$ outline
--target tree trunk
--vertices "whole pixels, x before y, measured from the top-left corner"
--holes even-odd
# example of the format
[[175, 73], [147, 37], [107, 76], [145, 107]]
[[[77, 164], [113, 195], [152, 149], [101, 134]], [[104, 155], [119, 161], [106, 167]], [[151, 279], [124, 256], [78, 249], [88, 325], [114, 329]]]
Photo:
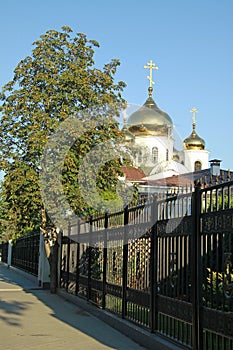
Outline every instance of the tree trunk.
[[51, 246], [51, 253], [49, 258], [50, 270], [50, 292], [54, 294], [55, 293], [56, 293], [58, 282], [58, 250], [59, 244], [58, 246], [57, 240], [52, 248]]
[[55, 227], [52, 227], [46, 226], [47, 220], [46, 212], [44, 208], [43, 208], [41, 213], [42, 217], [42, 223], [41, 232], [43, 233], [44, 237], [44, 244], [46, 255], [48, 259], [50, 267], [50, 289], [51, 293], [56, 293], [56, 291], [58, 283], [58, 251], [59, 245], [57, 241], [57, 232]]

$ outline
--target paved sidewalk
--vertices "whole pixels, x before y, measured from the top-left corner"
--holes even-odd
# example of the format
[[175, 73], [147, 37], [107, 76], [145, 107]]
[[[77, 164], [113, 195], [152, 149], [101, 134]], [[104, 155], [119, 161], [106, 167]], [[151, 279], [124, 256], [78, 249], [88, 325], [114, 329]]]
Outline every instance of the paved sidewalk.
[[98, 350], [107, 349], [130, 350], [143, 350], [143, 348], [102, 321], [93, 316], [79, 307], [64, 300], [57, 295], [53, 295], [48, 291], [41, 289], [32, 281], [0, 262], [0, 339], [1, 347], [5, 350], [21, 350], [25, 349], [36, 350]]

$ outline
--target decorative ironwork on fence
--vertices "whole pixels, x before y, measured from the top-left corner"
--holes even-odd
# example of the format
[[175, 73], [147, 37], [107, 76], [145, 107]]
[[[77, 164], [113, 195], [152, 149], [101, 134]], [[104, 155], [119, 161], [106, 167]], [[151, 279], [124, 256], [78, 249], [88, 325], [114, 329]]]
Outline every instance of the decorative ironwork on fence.
[[[164, 337], [191, 349], [229, 350], [233, 349], [233, 186], [233, 182], [203, 188], [197, 185], [193, 193], [176, 194], [165, 199], [155, 198], [151, 201], [133, 208], [126, 207], [123, 211], [92, 219], [88, 222], [71, 223], [63, 235], [61, 259], [61, 286], [69, 292], [87, 299], [99, 307], [110, 311]], [[91, 246], [89, 239], [94, 233], [98, 238], [98, 244]], [[125, 228], [131, 233], [130, 238], [124, 236]]]
[[26, 271], [32, 274], [38, 276], [39, 251], [40, 233], [34, 233], [28, 235], [22, 236], [13, 241], [12, 250], [12, 260], [11, 265]]

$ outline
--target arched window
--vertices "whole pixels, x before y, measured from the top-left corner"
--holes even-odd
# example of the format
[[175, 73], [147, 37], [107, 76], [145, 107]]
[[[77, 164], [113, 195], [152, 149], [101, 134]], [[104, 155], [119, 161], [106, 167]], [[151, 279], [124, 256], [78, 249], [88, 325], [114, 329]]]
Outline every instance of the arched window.
[[152, 150], [152, 159], [154, 163], [157, 163], [158, 161], [158, 148], [157, 147], [153, 147]]
[[200, 161], [196, 161], [194, 164], [194, 169], [195, 171], [202, 170], [202, 163]]

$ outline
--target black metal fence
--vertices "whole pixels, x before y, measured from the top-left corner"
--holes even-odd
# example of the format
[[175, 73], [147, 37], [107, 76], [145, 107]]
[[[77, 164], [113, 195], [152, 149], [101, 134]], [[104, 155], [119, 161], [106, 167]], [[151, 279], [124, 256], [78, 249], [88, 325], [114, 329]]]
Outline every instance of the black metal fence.
[[[61, 261], [61, 286], [69, 292], [87, 299], [101, 308], [108, 310], [188, 349], [233, 350], [233, 181], [223, 184], [205, 188], [196, 187], [193, 193], [176, 195], [160, 200], [156, 199], [134, 208], [127, 208], [123, 211], [93, 219], [87, 222], [79, 221], [70, 225], [63, 235]], [[95, 243], [91, 242], [91, 237], [95, 237]]]
[[39, 251], [40, 235], [39, 233], [34, 233], [32, 234], [26, 235], [18, 238], [13, 242], [12, 251], [12, 260], [11, 265], [26, 271], [32, 274], [37, 276], [38, 274]]
[[1, 260], [2, 262], [7, 263], [8, 257], [8, 241], [7, 243], [5, 242], [4, 242], [0, 244], [0, 248]]

